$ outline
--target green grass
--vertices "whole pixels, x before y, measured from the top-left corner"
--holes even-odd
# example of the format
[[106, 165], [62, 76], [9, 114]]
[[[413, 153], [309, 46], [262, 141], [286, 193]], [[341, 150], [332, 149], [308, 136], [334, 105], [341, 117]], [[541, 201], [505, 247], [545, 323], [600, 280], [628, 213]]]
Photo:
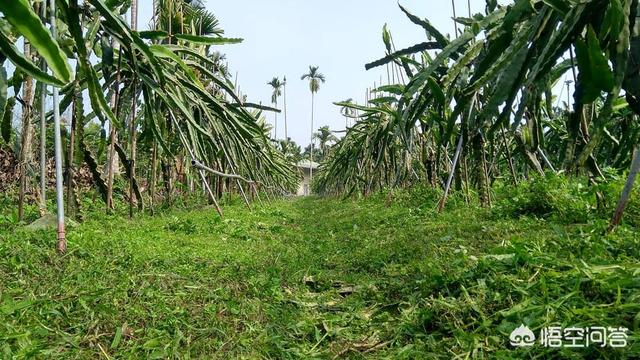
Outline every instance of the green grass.
[[[54, 233], [28, 233], [14, 228], [0, 231], [0, 358], [272, 358], [404, 358], [408, 359], [493, 358], [640, 358], [640, 240], [634, 228], [625, 225], [609, 236], [601, 235], [607, 221], [594, 219], [587, 224], [568, 224], [531, 218], [498, 218], [488, 210], [453, 205], [445, 214], [436, 215], [432, 199], [400, 194], [389, 205], [383, 194], [367, 200], [298, 199], [257, 206], [250, 212], [240, 204], [226, 206], [225, 220], [218, 219], [213, 209], [179, 210], [152, 217], [140, 216], [132, 221], [119, 217], [99, 217], [69, 231], [69, 252], [61, 258], [54, 251]], [[536, 331], [545, 326], [624, 326], [630, 329], [629, 346], [623, 350], [592, 347], [586, 350], [533, 348], [514, 350], [508, 343], [508, 334], [522, 322]]]

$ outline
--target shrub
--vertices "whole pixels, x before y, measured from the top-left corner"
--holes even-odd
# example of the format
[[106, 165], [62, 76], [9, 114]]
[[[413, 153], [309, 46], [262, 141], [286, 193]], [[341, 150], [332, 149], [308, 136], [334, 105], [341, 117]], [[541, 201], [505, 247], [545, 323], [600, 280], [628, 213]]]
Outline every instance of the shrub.
[[173, 232], [185, 234], [189, 235], [197, 232], [197, 225], [193, 221], [193, 220], [189, 218], [181, 219], [177, 217], [173, 216], [165, 225], [165, 229]]
[[558, 175], [549, 173], [544, 176], [537, 176], [528, 181], [524, 181], [516, 186], [498, 186], [496, 191], [497, 197], [496, 205], [493, 212], [498, 217], [514, 217], [529, 216], [547, 219], [552, 218], [562, 223], [583, 223], [588, 221], [593, 215], [595, 211], [595, 193], [582, 183], [581, 179], [569, 178], [563, 175]]

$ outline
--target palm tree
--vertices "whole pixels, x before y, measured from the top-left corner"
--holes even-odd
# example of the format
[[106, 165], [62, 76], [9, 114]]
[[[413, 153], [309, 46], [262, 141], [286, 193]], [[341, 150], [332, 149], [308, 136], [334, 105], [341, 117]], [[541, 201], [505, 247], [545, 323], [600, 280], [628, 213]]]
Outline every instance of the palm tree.
[[318, 129], [318, 132], [314, 134], [314, 138], [318, 139], [320, 148], [321, 155], [320, 159], [324, 159], [326, 155], [327, 144], [330, 142], [335, 142], [339, 140], [333, 133], [328, 126], [323, 126]]
[[[324, 83], [326, 80], [323, 74], [318, 72], [319, 66], [309, 66], [309, 73], [302, 75], [301, 80], [309, 79], [309, 86], [311, 93], [311, 133], [310, 156], [310, 161], [313, 161], [313, 142], [314, 138], [313, 134], [314, 128], [313, 121], [314, 123], [314, 98], [320, 87], [320, 82]], [[313, 171], [311, 168], [310, 175], [310, 181], [313, 182]]]
[[[271, 81], [266, 84], [269, 85], [273, 88], [272, 98], [271, 96], [271, 101], [275, 106], [277, 108], [278, 99], [282, 94], [281, 90], [283, 86], [283, 83], [276, 77], [274, 77]], [[277, 140], [277, 112], [275, 112], [274, 135], [274, 139]]]
[[228, 78], [229, 74], [229, 69], [226, 63], [226, 55], [218, 51], [213, 51], [208, 57], [213, 65], [211, 70], [216, 74], [220, 74], [224, 79]]
[[297, 163], [303, 159], [302, 150], [300, 146], [294, 141], [289, 138], [279, 141], [280, 148], [284, 155], [288, 163], [293, 164]]
[[[349, 125], [348, 122], [348, 118], [353, 116], [355, 114], [355, 110], [347, 105], [346, 105], [341, 107], [341, 112], [342, 114], [345, 118], [345, 129], [347, 129]], [[353, 104], [353, 100], [354, 99], [350, 98], [349, 99], [342, 101], [342, 103], [349, 104]]]
[[[213, 13], [209, 12], [199, 1], [175, 0], [157, 0], [156, 5], [156, 22], [158, 30], [163, 30], [168, 32], [171, 37], [177, 34], [208, 35], [221, 35], [225, 33], [219, 26], [219, 22]], [[173, 43], [172, 39], [169, 40]]]

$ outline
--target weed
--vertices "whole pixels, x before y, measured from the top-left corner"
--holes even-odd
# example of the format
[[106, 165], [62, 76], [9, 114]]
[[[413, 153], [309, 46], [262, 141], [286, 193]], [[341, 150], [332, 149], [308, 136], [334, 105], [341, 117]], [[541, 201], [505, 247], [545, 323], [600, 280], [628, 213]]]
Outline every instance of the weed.
[[[100, 215], [69, 231], [69, 253], [62, 258], [54, 252], [54, 233], [20, 231], [16, 226], [0, 231], [0, 357], [93, 358], [175, 358], [434, 358], [639, 358], [638, 332], [640, 307], [639, 256], [640, 242], [630, 220], [610, 235], [602, 235], [607, 222], [590, 209], [587, 218], [559, 219], [586, 204], [584, 191], [557, 178], [548, 184], [539, 181], [497, 194], [495, 211], [464, 205], [464, 194], [441, 215], [434, 212], [438, 196], [430, 191], [396, 192], [391, 202], [384, 193], [364, 200], [300, 199], [257, 205], [250, 212], [241, 202], [227, 207], [223, 221], [209, 208], [190, 210], [179, 207], [155, 217], [139, 216], [132, 220]], [[523, 322], [536, 332], [547, 326], [623, 326], [629, 328], [629, 345], [623, 350], [595, 347], [584, 349], [514, 348], [509, 345], [509, 333]], [[506, 194], [526, 197], [511, 206], [499, 196]], [[547, 208], [542, 199], [552, 200], [552, 206]], [[571, 195], [557, 194], [556, 186]]]

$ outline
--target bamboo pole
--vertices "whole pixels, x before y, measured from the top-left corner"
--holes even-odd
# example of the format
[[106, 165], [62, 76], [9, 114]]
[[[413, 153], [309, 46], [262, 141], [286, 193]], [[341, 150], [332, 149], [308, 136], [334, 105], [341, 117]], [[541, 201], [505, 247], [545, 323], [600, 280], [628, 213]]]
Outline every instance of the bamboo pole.
[[[137, 107], [137, 87], [134, 82], [133, 89], [133, 96], [129, 130], [130, 136], [130, 165], [129, 188], [129, 218], [133, 218], [133, 201], [134, 193], [133, 184], [136, 172], [135, 171], [136, 147], [136, 124], [135, 126]], [[133, 0], [131, 8], [131, 30], [137, 30], [138, 16], [138, 0]], [[140, 203], [143, 199], [137, 199]]]
[[[53, 87], [53, 104], [54, 126], [55, 157], [56, 179], [57, 218], [57, 250], [61, 253], [65, 253], [67, 247], [65, 233], [65, 222], [64, 207], [63, 188], [62, 165], [62, 142], [60, 130], [59, 90], [57, 87]], [[56, 0], [50, 0], [51, 33], [54, 39], [57, 38], [56, 19]]]
[[451, 0], [452, 7], [453, 13], [454, 29], [455, 27], [454, 34], [456, 38], [459, 36], [459, 30], [458, 25], [455, 19], [457, 18], [455, 2], [455, 0]]
[[285, 140], [288, 145], [289, 140], [288, 136], [288, 132], [287, 113], [287, 103], [286, 88], [287, 84], [286, 75], [283, 80], [284, 94], [284, 124]]
[[311, 127], [310, 148], [310, 183], [309, 181], [310, 187], [313, 181], [313, 159], [314, 137], [313, 135], [314, 131], [314, 93], [312, 90], [312, 101], [311, 122]]
[[[46, 211], [46, 98], [47, 86], [45, 83], [41, 83], [40, 104], [40, 188], [41, 196], [40, 211], [42, 216]], [[47, 17], [46, 11], [47, 7], [46, 2], [41, 4], [41, 17], [43, 20]], [[47, 72], [47, 67], [46, 62], [43, 58], [41, 61], [41, 69], [43, 72]]]
[[[403, 85], [407, 84], [406, 83], [404, 77], [403, 71], [401, 70], [401, 66], [394, 61], [393, 63], [396, 65], [396, 70], [398, 74], [397, 76], [397, 80], [402, 82]], [[393, 52], [395, 52], [398, 50], [397, 49], [394, 42], [393, 37], [391, 37], [391, 43]]]

